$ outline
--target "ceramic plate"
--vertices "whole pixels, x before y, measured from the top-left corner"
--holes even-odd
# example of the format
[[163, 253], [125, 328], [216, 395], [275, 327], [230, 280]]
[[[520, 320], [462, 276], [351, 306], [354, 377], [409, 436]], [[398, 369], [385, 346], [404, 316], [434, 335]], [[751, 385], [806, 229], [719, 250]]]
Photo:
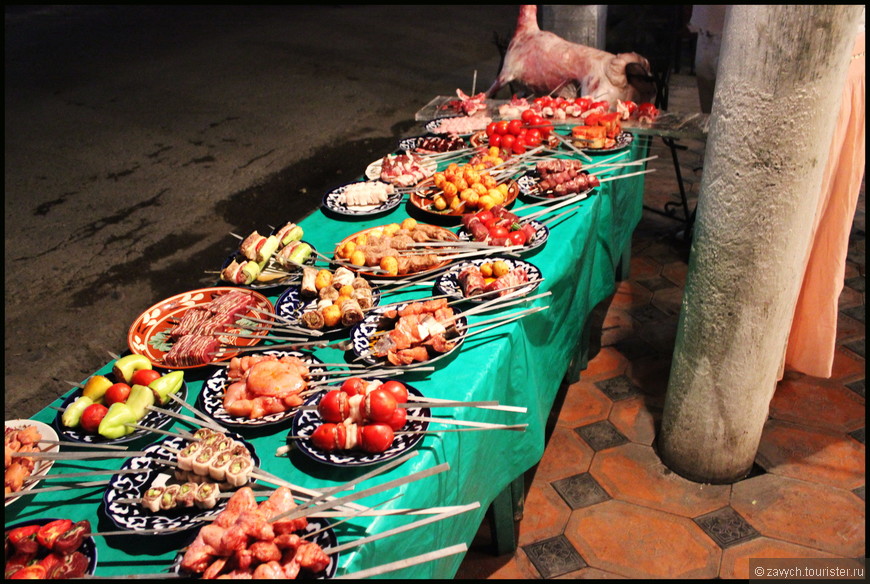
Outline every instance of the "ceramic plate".
[[[365, 216], [382, 214], [392, 210], [399, 206], [403, 199], [403, 193], [394, 191], [388, 195], [386, 200], [376, 205], [350, 206], [341, 201], [341, 196], [345, 192], [349, 185], [344, 185], [324, 195], [322, 202], [323, 206], [333, 212], [341, 215], [352, 216]], [[366, 182], [377, 182], [381, 184], [387, 184], [380, 181], [363, 181]]]
[[455, 133], [460, 136], [469, 136], [480, 130], [484, 130], [493, 119], [488, 116], [476, 116], [457, 116], [441, 118], [428, 122], [425, 126], [426, 131], [435, 134], [447, 134], [452, 132], [445, 130], [455, 120], [462, 120], [466, 123], [462, 126], [463, 131]]
[[[98, 555], [97, 546], [93, 537], [89, 536], [82, 539], [81, 545], [77, 551], [81, 552], [88, 560], [88, 566], [85, 575], [93, 575], [97, 565]], [[52, 518], [42, 518], [29, 520], [20, 522], [13, 525], [7, 525], [4, 533], [8, 533], [14, 529], [34, 525], [38, 525], [42, 526], [59, 519], [71, 519], [75, 524], [76, 520], [70, 517], [63, 518], [56, 517]]]
[[[299, 320], [303, 313], [315, 309], [318, 301], [317, 298], [310, 299], [301, 295], [301, 286], [295, 285], [287, 288], [275, 302], [275, 311], [277, 315], [297, 324], [299, 326], [303, 326]], [[378, 287], [371, 285], [373, 306], [377, 306], [380, 302], [381, 294]], [[319, 330], [324, 333], [331, 333], [346, 330], [350, 327], [340, 325], [330, 328], [325, 327]]]
[[[388, 280], [403, 279], [418, 272], [414, 272], [407, 274], [393, 276], [383, 273], [379, 273], [367, 271], [365, 266], [361, 266], [355, 270], [361, 275], [381, 280]], [[426, 227], [440, 234], [442, 239], [438, 241], [458, 241], [457, 235], [448, 229], [439, 226], [427, 225]], [[341, 248], [345, 243], [356, 239], [356, 238], [373, 230], [378, 229], [382, 230], [384, 226], [379, 226], [359, 231], [345, 238], [336, 245], [336, 249]], [[435, 270], [449, 264], [451, 260], [445, 260], [427, 268], [423, 271]], [[335, 259], [340, 260], [350, 269], [354, 269], [354, 267], [349, 265], [347, 261], [334, 255]]]
[[[138, 469], [142, 472], [114, 475], [111, 479], [103, 498], [104, 512], [118, 528], [127, 530], [170, 529], [183, 530], [201, 526], [210, 517], [225, 508], [228, 498], [219, 498], [215, 507], [211, 509], [201, 509], [197, 507], [184, 507], [157, 512], [153, 512], [145, 508], [139, 503], [118, 503], [123, 499], [140, 499], [149, 487], [178, 483], [174, 476], [174, 467], [160, 464], [158, 459], [176, 461], [176, 454], [167, 449], [182, 450], [188, 441], [180, 437], [172, 437], [142, 449], [149, 454], [128, 459], [122, 464], [121, 469]], [[259, 466], [259, 460], [252, 445], [237, 434], [228, 431], [227, 436], [243, 444], [252, 455], [255, 466]]]
[[[404, 138], [399, 142], [398, 149], [402, 151], [417, 151], [418, 147], [422, 145], [431, 138], [436, 138], [440, 140], [450, 139], [440, 135], [428, 134], [427, 135]], [[467, 148], [467, 146], [461, 138], [456, 138], [455, 146], [449, 151]], [[449, 150], [444, 150], [440, 152], [445, 152]]]
[[[168, 339], [170, 331], [188, 309], [205, 307], [215, 299], [227, 293], [240, 291], [238, 287], [223, 286], [194, 290], [173, 296], [154, 305], [140, 315], [131, 326], [128, 335], [128, 345], [131, 352], [144, 355], [150, 359], [154, 365], [170, 369], [189, 369], [228, 359], [239, 353], [232, 348], [227, 348], [209, 362], [191, 366], [173, 367], [166, 365], [163, 358], [170, 349], [173, 343]], [[259, 336], [267, 334], [269, 325], [244, 320], [247, 315], [261, 319], [270, 320], [267, 316], [249, 309], [236, 322], [236, 326], [220, 337], [221, 342], [244, 347], [253, 346], [260, 342]], [[254, 299], [254, 307], [272, 314], [273, 308], [269, 300], [261, 294], [253, 290], [247, 291]], [[233, 332], [256, 335], [256, 338], [241, 338], [233, 336]]]
[[[197, 407], [222, 426], [238, 428], [236, 429], [275, 425], [290, 419], [296, 412], [295, 408], [285, 412], [277, 413], [254, 419], [233, 416], [224, 409], [223, 400], [223, 392], [229, 384], [227, 367], [218, 367], [213, 374], [205, 380], [197, 402]], [[311, 354], [298, 351], [272, 350], [265, 350], [250, 356], [267, 355], [273, 355], [277, 357], [290, 356], [297, 357], [308, 364], [311, 372], [324, 372], [325, 368], [317, 366], [323, 363]], [[315, 376], [316, 381], [325, 378], [321, 376]]]
[[[147, 430], [137, 429], [132, 433], [117, 439], [108, 439], [98, 434], [89, 433], [80, 428], [69, 428], [63, 425], [62, 420], [63, 412], [58, 411], [54, 421], [55, 427], [64, 440], [89, 444], [120, 444], [136, 440], [154, 433]], [[140, 425], [160, 429], [170, 424], [174, 420], [170, 415], [150, 410], [138, 423]], [[83, 394], [80, 388], [66, 398], [61, 406], [64, 410]], [[158, 407], [177, 413], [181, 412], [182, 406], [173, 400], [166, 404]], [[185, 382], [176, 394], [181, 400], [186, 400], [188, 392], [187, 383]]]
[[[350, 337], [354, 353], [365, 363], [382, 367], [398, 367], [411, 370], [415, 367], [433, 363], [451, 354], [457, 350], [464, 340], [464, 332], [468, 323], [465, 317], [458, 318], [455, 323], [459, 336], [450, 339], [454, 344], [450, 350], [442, 353], [436, 353], [435, 356], [425, 361], [416, 361], [408, 365], [396, 366], [389, 362], [386, 357], [376, 357], [373, 353], [374, 343], [382, 332], [380, 328], [382, 315], [389, 310], [400, 310], [412, 302], [379, 307], [369, 312], [364, 320], [352, 329]], [[451, 306], [455, 315], [462, 314], [459, 310]]]
[[[549, 238], [549, 228], [543, 224], [533, 219], [531, 223], [535, 228], [535, 236], [529, 243], [528, 241], [524, 248], [518, 251], [521, 255], [537, 249], [543, 246]], [[460, 227], [457, 234], [461, 241], [474, 241], [471, 235], [464, 227]]]
[[573, 197], [577, 197], [578, 202], [588, 197], [594, 189], [588, 189], [580, 193], [572, 193], [564, 195], [556, 195], [554, 191], [550, 191], [542, 192], [539, 187], [540, 175], [535, 171], [531, 171], [517, 178], [520, 194], [527, 197], [540, 200], [559, 199], [565, 199]]
[[[434, 179], [429, 178], [422, 182], [410, 195], [410, 203], [422, 211], [434, 217], [452, 217], [456, 219], [456, 224], [459, 224], [464, 214], [471, 212], [476, 212], [481, 209], [477, 208], [466, 210], [462, 207], [457, 210], [448, 209], [444, 210], [438, 210], [434, 207], [433, 196], [444, 192], [434, 186]], [[515, 181], [508, 181], [508, 193], [502, 206], [509, 208], [514, 202], [520, 192], [519, 187]]]
[[[301, 281], [301, 270], [288, 273], [285, 275], [263, 280], [255, 280], [251, 285], [236, 285], [221, 279], [221, 285], [232, 286], [237, 286], [244, 288], [256, 290], [273, 288], [292, 284]], [[221, 271], [229, 265], [233, 260], [237, 260], [241, 263], [249, 261], [237, 251], [226, 258], [224, 262], [221, 266]], [[307, 242], [303, 242], [310, 246], [312, 250], [311, 256], [303, 263], [308, 266], [314, 266], [317, 258], [315, 252], [315, 247]], [[284, 268], [278, 268], [280, 271]]]
[[[429, 421], [407, 421], [404, 427], [398, 431], [391, 447], [384, 452], [371, 454], [359, 451], [326, 452], [316, 448], [308, 438], [292, 439], [293, 444], [306, 455], [316, 461], [329, 465], [342, 467], [363, 466], [381, 463], [391, 460], [414, 448], [424, 437], [423, 433], [409, 434], [401, 434], [401, 432], [420, 432], [428, 429]], [[303, 410], [298, 413], [293, 422], [292, 436], [309, 437], [323, 421], [316, 410]], [[424, 417], [431, 417], [430, 408], [407, 408], [407, 416]], [[328, 387], [322, 392], [309, 398], [305, 405], [316, 405], [324, 394], [335, 387]], [[410, 395], [424, 397], [417, 389], [405, 383]]]
[[[324, 518], [308, 517], [306, 528], [295, 533], [317, 544], [324, 549], [336, 547], [338, 543], [336, 535], [329, 521]], [[301, 572], [297, 578], [301, 580], [308, 579], [329, 579], [335, 576], [341, 553], [329, 554], [330, 563], [322, 572], [315, 574]], [[181, 570], [181, 562], [184, 555], [181, 551], [176, 557], [169, 571], [178, 574], [181, 578], [190, 579], [199, 579], [200, 575]], [[188, 540], [188, 545], [193, 542], [194, 538]], [[314, 534], [307, 537], [306, 534]]]
[[[58, 435], [52, 427], [44, 423], [38, 421], [25, 419], [5, 420], [5, 428], [11, 428], [18, 429], [30, 426], [35, 426], [43, 440], [59, 441]], [[33, 471], [29, 476], [34, 477], [46, 475], [55, 462], [53, 460], [43, 459], [36, 459]], [[38, 448], [45, 452], [60, 452], [60, 446], [55, 444], [52, 445], [44, 444]], [[25, 492], [35, 487], [41, 481], [34, 481], [26, 484], [20, 491]], [[5, 500], [5, 505], [7, 506], [18, 499], [18, 497], [14, 497]]]
[[[371, 180], [382, 180], [381, 177], [383, 158], [371, 162], [366, 169], [365, 174], [366, 177]], [[430, 177], [437, 169], [437, 161], [430, 159], [424, 159], [423, 167]], [[393, 184], [398, 188], [405, 188], [414, 185], [403, 185]], [[390, 154], [390, 158], [394, 158], [398, 155]], [[403, 155], [408, 156], [404, 152]], [[388, 183], [392, 181], [384, 181]]]
[[[435, 286], [436, 294], [448, 294], [454, 298], [460, 299], [465, 297], [458, 278], [460, 273], [468, 266], [480, 266], [497, 261], [504, 261], [510, 269], [524, 268], [530, 281], [540, 280], [542, 276], [540, 270], [532, 264], [523, 260], [504, 257], [489, 257], [468, 260], [451, 267], [435, 280]], [[524, 287], [511, 290], [507, 293], [515, 294], [517, 298], [529, 294], [538, 288], [540, 282], [536, 282]], [[494, 294], [484, 294], [466, 299], [472, 302], [481, 302], [491, 300], [498, 297]], [[497, 278], [493, 277], [487, 279], [487, 284]]]
[[608, 154], [617, 152], [626, 149], [632, 144], [634, 137], [630, 132], [621, 132], [616, 138], [616, 143], [613, 147], [600, 149], [590, 148], [580, 148], [584, 153], [591, 154]]

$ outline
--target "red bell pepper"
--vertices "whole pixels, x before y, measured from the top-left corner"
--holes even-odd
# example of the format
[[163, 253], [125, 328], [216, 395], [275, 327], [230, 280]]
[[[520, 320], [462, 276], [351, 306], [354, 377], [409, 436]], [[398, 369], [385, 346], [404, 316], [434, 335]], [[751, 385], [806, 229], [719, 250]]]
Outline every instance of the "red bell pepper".
[[19, 570], [10, 576], [11, 579], [47, 579], [47, 574], [45, 568], [39, 564], [34, 564]]
[[80, 578], [86, 574], [89, 563], [88, 559], [82, 552], [76, 551], [70, 554], [62, 556], [62, 562], [55, 566], [52, 571], [47, 575], [51, 579], [61, 579]]
[[15, 573], [29, 566], [36, 559], [36, 554], [32, 554], [15, 553], [11, 557], [7, 558], [5, 563], [4, 578], [10, 578]]
[[30, 525], [21, 527], [14, 529], [8, 533], [8, 539], [16, 551], [23, 554], [35, 554], [39, 548], [39, 543], [37, 540], [37, 535], [41, 527], [38, 525]]
[[60, 519], [50, 522], [39, 529], [37, 535], [37, 542], [47, 549], [52, 550], [57, 539], [72, 528], [73, 524], [72, 520], [68, 519]]

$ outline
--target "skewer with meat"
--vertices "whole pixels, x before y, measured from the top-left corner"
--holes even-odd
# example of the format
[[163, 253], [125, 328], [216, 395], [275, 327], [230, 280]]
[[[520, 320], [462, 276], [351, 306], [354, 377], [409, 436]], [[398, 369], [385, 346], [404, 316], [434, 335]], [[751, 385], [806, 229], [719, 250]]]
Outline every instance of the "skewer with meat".
[[43, 438], [36, 426], [25, 426], [21, 428], [6, 427], [4, 435], [4, 450], [5, 470], [4, 474], [5, 492], [7, 494], [20, 491], [23, 487], [24, 483], [31, 475], [35, 469], [36, 463], [33, 458], [18, 456], [11, 456], [15, 453], [39, 451], [38, 442]]
[[394, 365], [398, 366], [427, 361], [438, 354], [448, 352], [454, 348], [456, 343], [455, 339], [460, 335], [453, 322], [454, 312], [445, 298], [411, 303], [397, 311], [389, 311], [382, 316], [379, 336], [372, 349], [372, 355], [379, 358], [385, 358]]

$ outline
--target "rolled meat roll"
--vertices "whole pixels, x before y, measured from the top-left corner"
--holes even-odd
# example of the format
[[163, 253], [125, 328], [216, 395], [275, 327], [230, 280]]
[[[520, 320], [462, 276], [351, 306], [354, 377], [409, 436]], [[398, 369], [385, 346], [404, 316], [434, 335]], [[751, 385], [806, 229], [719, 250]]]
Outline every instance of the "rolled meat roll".
[[174, 484], [166, 487], [163, 492], [160, 499], [160, 510], [168, 510], [174, 508], [176, 505], [177, 496], [180, 490], [180, 485]]
[[318, 271], [316, 268], [304, 267], [303, 270], [302, 280], [300, 289], [302, 296], [315, 297], [319, 294], [315, 284]]
[[364, 313], [359, 303], [356, 299], [352, 298], [343, 302], [340, 307], [341, 313], [341, 321], [343, 326], [348, 327], [356, 325], [364, 319]]
[[464, 296], [470, 298], [484, 293], [486, 286], [485, 279], [480, 270], [477, 266], [468, 266], [461, 271], [457, 278], [462, 290]]
[[188, 471], [192, 470], [193, 466], [193, 461], [198, 452], [202, 447], [202, 443], [197, 441], [198, 442], [190, 442], [186, 447], [181, 450], [177, 456], [178, 467], [183, 470]]
[[303, 325], [307, 328], [315, 330], [322, 329], [325, 325], [325, 318], [320, 310], [314, 310], [303, 313], [300, 319]]
[[370, 289], [371, 287], [370, 283], [366, 279], [362, 277], [357, 277], [351, 282], [351, 286], [355, 289], [362, 288], [366, 288]]
[[156, 512], [160, 510], [160, 504], [164, 489], [164, 487], [152, 487], [146, 490], [142, 498], [142, 503], [143, 507], [153, 512]]
[[198, 485], [191, 482], [186, 482], [181, 485], [176, 498], [176, 503], [178, 507], [184, 507], [189, 508], [194, 506], [195, 500], [195, 496]]
[[257, 231], [253, 231], [248, 237], [244, 239], [240, 245], [240, 251], [248, 260], [257, 261], [257, 253], [259, 249], [265, 242], [267, 238], [261, 235]]
[[209, 476], [216, 481], [220, 482], [225, 480], [226, 470], [233, 458], [233, 456], [228, 450], [219, 453], [211, 462], [209, 469]]
[[202, 483], [197, 488], [194, 500], [196, 507], [203, 509], [211, 509], [215, 507], [217, 503], [217, 498], [220, 492], [220, 490], [218, 486], [212, 483]]
[[334, 302], [340, 296], [339, 291], [336, 287], [328, 286], [321, 289], [318, 294], [321, 300], [328, 300]]
[[352, 298], [356, 300], [362, 310], [368, 310], [374, 306], [374, 298], [372, 290], [369, 288], [355, 288], [353, 294]]
[[226, 470], [225, 478], [226, 482], [235, 487], [240, 487], [246, 485], [249, 481], [250, 474], [253, 468], [253, 460], [248, 456], [241, 455], [233, 458], [230, 462]]
[[215, 456], [215, 452], [211, 446], [205, 446], [198, 452], [193, 461], [193, 467], [192, 469], [195, 474], [202, 476], [209, 476], [209, 470], [212, 460]]
[[344, 266], [337, 268], [333, 275], [332, 284], [336, 289], [346, 285], [351, 285], [356, 278], [356, 274]]

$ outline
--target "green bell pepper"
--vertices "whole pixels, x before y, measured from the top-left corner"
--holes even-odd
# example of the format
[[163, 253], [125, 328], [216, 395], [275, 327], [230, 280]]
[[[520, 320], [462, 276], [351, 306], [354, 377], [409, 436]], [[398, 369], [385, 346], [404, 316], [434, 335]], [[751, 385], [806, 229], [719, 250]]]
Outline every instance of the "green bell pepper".
[[138, 422], [138, 419], [131, 408], [126, 403], [120, 402], [116, 402], [110, 406], [98, 428], [98, 433], [102, 436], [109, 439], [116, 439], [131, 433], [136, 429], [126, 424], [134, 424]]
[[156, 403], [154, 393], [149, 387], [141, 385], [135, 384], [131, 387], [131, 391], [126, 403], [137, 417], [137, 420], [141, 420], [148, 412], [148, 408]]
[[82, 414], [87, 407], [95, 403], [91, 398], [84, 396], [80, 396], [71, 404], [67, 406], [62, 415], [61, 419], [62, 423], [65, 427], [74, 428], [79, 426]]
[[181, 387], [184, 381], [184, 372], [180, 370], [176, 370], [161, 377], [150, 383], [148, 387], [153, 391], [155, 400], [160, 406], [164, 405], [170, 400], [169, 395], [177, 393]]

